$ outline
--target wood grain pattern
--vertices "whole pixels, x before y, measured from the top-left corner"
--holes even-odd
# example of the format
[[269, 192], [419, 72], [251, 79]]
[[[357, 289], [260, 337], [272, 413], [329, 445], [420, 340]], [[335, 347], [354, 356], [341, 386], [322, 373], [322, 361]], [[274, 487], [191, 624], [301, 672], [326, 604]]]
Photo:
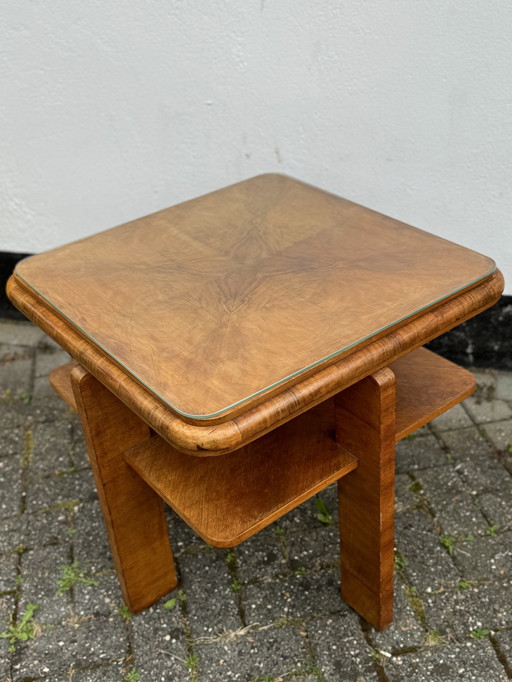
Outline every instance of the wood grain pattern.
[[388, 625], [393, 618], [394, 522], [394, 457], [395, 435], [395, 379], [391, 369], [383, 369], [340, 393], [335, 399], [337, 441], [358, 460], [358, 468], [338, 483], [340, 523], [342, 596], [351, 606], [379, 631]]
[[396, 440], [398, 441], [471, 395], [476, 388], [476, 380], [470, 372], [426, 349], [421, 348], [392, 363], [390, 367], [396, 377]]
[[74, 394], [81, 419], [95, 481], [116, 568], [124, 600], [133, 612], [139, 612], [176, 587], [177, 582], [161, 498], [124, 462], [123, 451], [149, 438], [150, 429], [98, 381], [81, 367], [77, 365], [71, 373]]
[[145, 389], [98, 348], [93, 345], [13, 275], [8, 283], [8, 296], [18, 308], [57, 342], [77, 361], [95, 376], [129, 407], [165, 439], [182, 452], [203, 456], [218, 455], [235, 450], [381, 368], [494, 304], [500, 297], [504, 284], [502, 274], [497, 271], [489, 280], [424, 314], [365, 347], [355, 351], [347, 357], [317, 372], [314, 376], [301, 380], [294, 386], [252, 408], [245, 413], [224, 423], [201, 426], [190, 424], [174, 415], [160, 400]]
[[202, 459], [180, 453], [156, 435], [126, 452], [125, 459], [144, 480], [209, 544], [220, 547], [232, 547], [251, 536], [302, 502], [357, 467], [357, 460], [335, 443], [334, 401], [328, 400], [271, 433], [235, 452], [221, 457]]
[[71, 361], [55, 369], [50, 373], [49, 378], [50, 384], [55, 392], [63, 399], [72, 410], [76, 412], [78, 411], [71, 381], [71, 373], [74, 368], [78, 366], [78, 363]]
[[170, 408], [194, 424], [202, 419], [227, 421], [340, 359], [346, 354], [404, 324], [404, 320], [433, 307], [490, 276], [495, 266], [489, 258], [285, 176], [263, 175], [18, 263], [16, 274], [20, 278], [135, 379]]

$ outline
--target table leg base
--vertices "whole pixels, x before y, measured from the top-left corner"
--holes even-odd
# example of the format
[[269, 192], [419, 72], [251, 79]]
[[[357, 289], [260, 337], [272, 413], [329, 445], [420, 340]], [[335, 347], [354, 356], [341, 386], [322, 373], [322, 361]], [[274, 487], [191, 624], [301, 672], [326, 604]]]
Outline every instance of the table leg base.
[[77, 365], [71, 372], [72, 385], [88, 448], [92, 468], [113, 556], [124, 600], [133, 612], [141, 611], [177, 586], [177, 582], [172, 553], [161, 499], [124, 461], [123, 452], [149, 437], [149, 427], [96, 379], [81, 367]]

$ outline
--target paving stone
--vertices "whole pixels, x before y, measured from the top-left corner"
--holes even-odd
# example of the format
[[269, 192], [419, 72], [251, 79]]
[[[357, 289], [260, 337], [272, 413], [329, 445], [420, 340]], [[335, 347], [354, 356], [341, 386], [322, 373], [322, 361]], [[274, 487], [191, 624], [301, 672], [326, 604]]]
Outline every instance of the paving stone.
[[466, 682], [505, 682], [508, 678], [497, 658], [491, 644], [486, 640], [451, 644], [447, 646], [439, 646], [431, 647], [386, 661], [385, 670], [389, 682], [404, 682], [408, 681], [421, 682], [443, 681], [452, 682], [458, 680]]
[[37, 546], [44, 547], [50, 545], [69, 545], [70, 539], [73, 533], [69, 532], [71, 528], [70, 522], [72, 517], [72, 511], [65, 509], [53, 509], [24, 515], [23, 524], [24, 531], [23, 542], [30, 548]]
[[[10, 595], [5, 595], [0, 598], [0, 632], [5, 632], [12, 621], [15, 606], [14, 597]], [[9, 674], [11, 662], [11, 655], [9, 651], [9, 640], [1, 638], [0, 641], [0, 679], [8, 681], [9, 677]]]
[[285, 580], [266, 581], [247, 586], [243, 593], [243, 599], [247, 622], [267, 625], [284, 618], [293, 620], [309, 618], [318, 615], [346, 612], [350, 607], [341, 599], [339, 579], [339, 571], [330, 569], [302, 575], [295, 575]]
[[290, 568], [293, 572], [305, 570], [309, 571], [326, 567], [333, 567], [338, 568], [339, 564], [340, 552], [339, 527], [334, 525], [325, 526], [306, 532], [287, 533], [287, 542]]
[[509, 669], [512, 669], [512, 633], [511, 629], [506, 631], [498, 632], [493, 636], [496, 642], [502, 655], [504, 656]]
[[405, 439], [396, 444], [396, 471], [399, 474], [443, 466], [447, 463], [446, 452], [445, 454], [434, 435], [429, 435], [419, 438]]
[[268, 527], [235, 548], [236, 559], [238, 574], [242, 583], [255, 579], [259, 580], [281, 575], [289, 570], [278, 535], [273, 527]]
[[458, 404], [445, 412], [438, 417], [432, 420], [431, 424], [438, 432], [472, 426], [472, 422], [467, 413], [462, 406], [463, 405]]
[[512, 410], [508, 403], [502, 400], [495, 399], [489, 400], [481, 400], [477, 397], [471, 397], [465, 400], [465, 407], [475, 422], [480, 424], [512, 418]]
[[442, 438], [450, 451], [452, 460], [458, 473], [475, 494], [487, 491], [503, 490], [505, 492], [510, 491], [511, 482], [512, 478], [505, 468], [497, 461], [496, 455], [489, 443], [479, 434], [476, 427], [443, 433]]
[[229, 575], [224, 553], [210, 549], [196, 553], [185, 553], [180, 556], [179, 561], [180, 572], [182, 580], [182, 586], [187, 596], [186, 605], [188, 621], [194, 636], [202, 636], [216, 634], [225, 629], [235, 630], [242, 626], [237, 604], [237, 596], [231, 585], [232, 580]]
[[467, 589], [450, 589], [440, 593], [427, 595], [424, 600], [426, 617], [431, 629], [438, 629], [442, 635], [449, 635], [458, 640], [470, 638], [470, 633], [478, 628], [493, 630], [512, 627], [512, 580], [508, 579], [473, 586]]
[[512, 372], [500, 371], [496, 375], [496, 385], [495, 396], [496, 398], [511, 401], [512, 399]]
[[469, 580], [486, 580], [490, 578], [503, 576], [512, 575], [512, 531], [494, 536], [477, 537], [473, 542], [467, 543], [458, 551], [458, 546], [456, 546], [456, 554], [459, 564], [462, 568], [464, 577]]
[[[97, 582], [97, 585], [88, 585], [77, 583], [73, 588], [73, 610], [76, 615], [82, 618], [105, 616], [109, 617], [119, 612], [119, 608], [123, 605], [123, 600], [117, 576], [114, 570], [109, 571], [102, 571], [98, 573], [87, 571], [86, 575]], [[87, 568], [84, 564], [80, 564], [82, 567]]]
[[112, 556], [99, 503], [95, 501], [77, 506], [75, 513], [75, 528], [76, 532], [73, 536], [74, 552], [75, 559], [95, 573], [105, 570], [110, 570], [114, 568]]
[[20, 516], [14, 516], [9, 518], [0, 520], [0, 553], [8, 553], [16, 549], [22, 542], [23, 533], [22, 532], [22, 521]]
[[3, 430], [0, 442], [0, 457], [7, 457], [15, 459], [19, 463], [21, 463], [21, 458], [25, 449], [24, 432], [23, 428], [11, 428]]
[[52, 676], [41, 678], [53, 682], [120, 682], [124, 680], [126, 675], [132, 667], [121, 661], [113, 664], [103, 664], [91, 666], [86, 666], [80, 670], [72, 664], [61, 676], [56, 677]]
[[45, 335], [38, 327], [27, 321], [9, 321], [1, 319], [0, 324], [0, 344], [20, 346], [34, 346], [38, 344]]
[[55, 369], [60, 366], [69, 362], [72, 358], [63, 350], [53, 350], [46, 350], [48, 351], [39, 350], [36, 352], [35, 361], [35, 377], [46, 377]]
[[32, 476], [51, 474], [68, 469], [74, 465], [69, 454], [71, 443], [71, 426], [64, 421], [58, 421], [56, 422], [46, 422], [35, 424], [32, 430], [32, 436], [33, 446], [29, 469]]
[[0, 346], [0, 395], [7, 390], [9, 395], [15, 397], [30, 392], [31, 388], [33, 359], [33, 354], [31, 350], [24, 347], [11, 345], [12, 346]]
[[371, 649], [366, 642], [358, 625], [358, 618], [352, 611], [318, 619], [307, 625], [306, 629], [312, 643], [317, 665], [322, 671], [325, 682], [351, 681], [356, 682], [371, 682], [379, 680], [371, 655]]
[[498, 450], [507, 450], [509, 446], [512, 446], [512, 419], [502, 421], [498, 421], [494, 423], [488, 424], [484, 427], [485, 432], [487, 436]]
[[488, 525], [479, 508], [475, 505], [476, 498], [470, 494], [458, 475], [450, 465], [439, 468], [418, 472], [417, 477], [422, 487], [422, 492], [430, 507], [434, 511], [436, 519], [441, 525], [443, 533], [459, 537], [486, 531]]
[[190, 671], [183, 663], [187, 658], [187, 650], [184, 637], [181, 612], [178, 604], [171, 610], [167, 610], [162, 607], [167, 597], [148, 609], [134, 616], [131, 622], [135, 655], [134, 665], [142, 680], [154, 681], [161, 680], [190, 680]]
[[61, 546], [37, 547], [24, 553], [21, 557], [21, 573], [22, 577], [21, 590], [20, 608], [23, 613], [28, 603], [37, 603], [40, 607], [37, 613], [37, 621], [46, 625], [60, 624], [70, 616], [70, 604], [68, 592], [58, 596], [59, 585], [57, 583], [62, 574], [61, 566], [71, 564], [68, 546]]
[[167, 507], [166, 514], [168, 521], [170, 538], [173, 551], [176, 557], [187, 548], [193, 548], [199, 551], [207, 547], [205, 541], [196, 534], [177, 514]]
[[[389, 653], [406, 649], [412, 647], [420, 646], [425, 643], [426, 632], [424, 627], [416, 615], [410, 603], [406, 593], [407, 587], [398, 577], [395, 577], [394, 602], [394, 621], [384, 630], [380, 632], [370, 627], [369, 636], [373, 646], [380, 651], [384, 650]], [[416, 595], [413, 597], [418, 600], [420, 598]]]
[[497, 524], [501, 531], [512, 527], [512, 506], [510, 502], [511, 498], [510, 494], [504, 494], [500, 491], [495, 493], [488, 493], [484, 494], [479, 497], [479, 502], [481, 510], [488, 520], [490, 526]]
[[0, 556], [0, 593], [3, 592], [14, 590], [16, 586], [18, 555], [15, 553]]
[[21, 469], [19, 460], [12, 458], [0, 458], [0, 517], [7, 517], [16, 515], [20, 512], [22, 488], [21, 475]]
[[128, 647], [127, 633], [124, 627], [120, 627], [117, 619], [98, 618], [74, 625], [70, 624], [53, 628], [44, 629], [39, 636], [21, 646], [14, 668], [14, 682], [21, 682], [24, 678], [40, 676], [51, 677], [65, 672], [72, 668], [116, 660], [121, 660], [127, 655]]
[[[278, 527], [286, 531], [292, 531], [306, 529], [317, 528], [321, 526], [320, 522], [315, 518], [318, 511], [315, 500], [317, 496], [313, 496], [280, 518], [272, 527]], [[326, 505], [332, 515], [337, 514], [337, 505], [329, 504], [329, 495], [327, 498]], [[323, 491], [322, 496], [325, 502], [325, 491]]]
[[424, 511], [419, 510], [412, 512], [404, 512], [396, 517], [395, 540], [399, 552], [406, 562], [403, 569], [411, 586], [416, 587], [421, 596], [430, 591], [434, 591], [448, 585], [457, 583], [460, 576], [453, 562], [441, 544], [439, 535], [434, 531], [430, 517]]
[[306, 671], [310, 662], [305, 639], [306, 633], [300, 634], [294, 627], [283, 627], [247, 632], [229, 640], [197, 644], [199, 679], [204, 680], [237, 680], [246, 682], [268, 676], [274, 679], [290, 673]]
[[30, 482], [26, 498], [26, 510], [30, 513], [43, 509], [51, 508], [56, 506], [81, 502], [92, 502], [96, 500], [96, 493], [93, 486], [92, 474], [89, 470], [80, 472], [71, 472], [60, 475], [52, 475], [38, 478]]
[[471, 372], [475, 377], [477, 385], [473, 397], [479, 400], [490, 400], [496, 397], [496, 387], [497, 381], [496, 376], [497, 374], [495, 370], [491, 369], [484, 369], [472, 368]]
[[397, 474], [395, 477], [395, 512], [398, 513], [405, 511], [414, 509], [419, 504], [419, 498], [410, 487], [414, 487], [414, 482], [408, 474]]

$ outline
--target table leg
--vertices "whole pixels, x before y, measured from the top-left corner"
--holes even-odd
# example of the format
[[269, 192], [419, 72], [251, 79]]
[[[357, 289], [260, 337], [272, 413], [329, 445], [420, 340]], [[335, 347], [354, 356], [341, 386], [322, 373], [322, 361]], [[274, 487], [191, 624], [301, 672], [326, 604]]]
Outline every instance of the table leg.
[[338, 482], [339, 496], [341, 553], [341, 578], [343, 598], [374, 627], [380, 630], [389, 625], [393, 618], [394, 520], [394, 460], [395, 438], [395, 378], [391, 369], [385, 368], [357, 383], [337, 395], [335, 399], [336, 419], [336, 437], [340, 445], [358, 458], [359, 463], [356, 469]]
[[139, 612], [176, 587], [177, 581], [161, 498], [124, 462], [123, 452], [149, 438], [149, 428], [93, 376], [78, 365], [71, 373], [73, 388], [88, 448], [92, 468], [117, 572], [124, 600], [133, 612]]

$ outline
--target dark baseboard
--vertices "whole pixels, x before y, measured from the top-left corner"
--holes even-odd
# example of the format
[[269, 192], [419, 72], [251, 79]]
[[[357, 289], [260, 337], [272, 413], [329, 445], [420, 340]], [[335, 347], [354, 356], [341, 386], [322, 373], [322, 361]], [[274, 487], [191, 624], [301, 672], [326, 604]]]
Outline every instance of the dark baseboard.
[[[502, 296], [499, 302], [493, 307], [429, 343], [427, 347], [445, 357], [463, 366], [512, 370], [512, 296]], [[17, 262], [28, 255], [4, 252], [0, 252], [0, 319], [22, 320], [26, 319], [8, 300], [5, 293], [5, 285]]]

